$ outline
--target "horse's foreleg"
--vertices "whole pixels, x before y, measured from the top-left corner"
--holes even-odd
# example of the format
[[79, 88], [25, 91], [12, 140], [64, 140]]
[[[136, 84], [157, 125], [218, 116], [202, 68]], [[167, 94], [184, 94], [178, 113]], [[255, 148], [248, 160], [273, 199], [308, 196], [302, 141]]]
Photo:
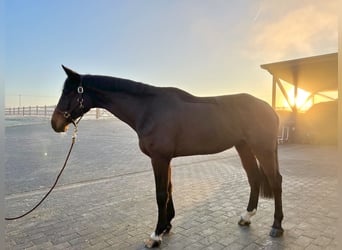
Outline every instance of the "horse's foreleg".
[[174, 204], [173, 206], [172, 191], [171, 174], [171, 167], [169, 167], [168, 170], [168, 181], [169, 179], [168, 188], [168, 195], [167, 212], [167, 226], [165, 232], [166, 233], [168, 233], [171, 229], [172, 228], [171, 221], [174, 217], [175, 215]]
[[250, 218], [256, 214], [257, 207], [258, 203], [260, 187], [260, 176], [258, 167], [257, 162], [255, 157], [246, 143], [244, 143], [236, 146], [236, 150], [237, 150], [241, 159], [242, 164], [247, 174], [248, 179], [250, 186], [250, 196], [248, 204], [247, 209], [241, 216], [238, 224], [242, 226], [247, 226], [251, 223]]
[[[151, 234], [150, 239], [145, 242], [145, 247], [151, 248], [159, 246], [161, 242], [162, 238], [162, 234], [170, 229], [170, 222], [173, 217], [172, 212], [173, 208], [173, 204], [171, 198], [169, 194], [170, 184], [169, 186], [170, 180], [170, 165], [169, 167], [170, 160], [162, 158], [152, 158], [152, 162], [155, 179], [156, 189], [156, 196], [158, 208], [158, 220], [157, 225], [155, 231]], [[170, 204], [170, 212], [170, 216], [168, 216], [168, 204]]]

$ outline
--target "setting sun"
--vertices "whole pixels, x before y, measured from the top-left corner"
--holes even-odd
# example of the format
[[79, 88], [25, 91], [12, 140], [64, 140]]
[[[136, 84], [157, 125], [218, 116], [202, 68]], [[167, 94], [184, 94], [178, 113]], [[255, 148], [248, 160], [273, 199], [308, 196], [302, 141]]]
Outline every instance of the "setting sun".
[[297, 97], [295, 101], [294, 92], [294, 87], [293, 87], [286, 93], [288, 93], [289, 99], [289, 104], [285, 99], [283, 102], [284, 107], [290, 109], [290, 106], [294, 106], [294, 104], [297, 108], [299, 110], [303, 111], [309, 109], [313, 104], [313, 103], [312, 99], [307, 100], [310, 95], [310, 93], [301, 89], [298, 88]]

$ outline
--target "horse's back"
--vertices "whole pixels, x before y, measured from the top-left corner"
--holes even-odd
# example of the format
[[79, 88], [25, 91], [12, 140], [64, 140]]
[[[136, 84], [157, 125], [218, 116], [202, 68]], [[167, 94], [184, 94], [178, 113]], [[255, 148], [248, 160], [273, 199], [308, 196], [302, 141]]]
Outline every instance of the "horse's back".
[[242, 94], [211, 97], [197, 97], [185, 94], [173, 89], [166, 94], [168, 95], [159, 95], [149, 106], [147, 116], [143, 123], [144, 133], [140, 133], [141, 143], [152, 145], [160, 151], [167, 151], [174, 156], [181, 156], [197, 154], [207, 154], [216, 153], [225, 150], [245, 141], [251, 144], [273, 145], [276, 140], [278, 123], [276, 114], [268, 104], [261, 100], [247, 94]]

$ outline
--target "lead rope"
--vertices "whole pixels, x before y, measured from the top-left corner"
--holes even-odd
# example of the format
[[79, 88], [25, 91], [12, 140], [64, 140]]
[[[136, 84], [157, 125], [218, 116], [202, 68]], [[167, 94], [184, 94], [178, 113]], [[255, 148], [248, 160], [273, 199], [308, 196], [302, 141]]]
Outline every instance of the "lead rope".
[[6, 219], [4, 220], [15, 220], [23, 217], [29, 214], [34, 211], [37, 207], [41, 205], [43, 202], [53, 190], [57, 184], [59, 180], [59, 179], [63, 172], [66, 166], [72, 150], [76, 140], [78, 129], [78, 124], [82, 118], [83, 116], [83, 115], [77, 120], [79, 121], [72, 121], [72, 122], [74, 126], [74, 131], [73, 133], [71, 145], [62, 168], [61, 169], [53, 185], [50, 189], [41, 200], [40, 202], [35, 205], [32, 209], [25, 213], [19, 216], [15, 217], [4, 218]]

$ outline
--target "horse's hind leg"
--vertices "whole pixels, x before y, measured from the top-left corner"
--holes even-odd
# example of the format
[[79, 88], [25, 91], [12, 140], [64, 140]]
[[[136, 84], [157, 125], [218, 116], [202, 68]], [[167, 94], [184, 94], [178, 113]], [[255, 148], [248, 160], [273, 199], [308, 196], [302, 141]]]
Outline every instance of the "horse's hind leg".
[[238, 224], [242, 226], [247, 226], [251, 223], [250, 218], [256, 213], [258, 202], [260, 186], [260, 177], [259, 170], [256, 159], [248, 145], [246, 143], [242, 143], [236, 146], [235, 146], [238, 153], [241, 159], [242, 164], [247, 174], [249, 185], [250, 183], [250, 195], [247, 210], [241, 217]]
[[274, 237], [278, 237], [282, 235], [284, 231], [281, 224], [283, 219], [282, 200], [282, 177], [279, 171], [278, 159], [277, 152], [277, 147], [272, 151], [267, 151], [257, 155], [258, 159], [260, 163], [260, 167], [262, 168], [262, 173], [267, 178], [262, 178], [269, 183], [265, 187], [271, 190], [264, 190], [265, 196], [268, 197], [267, 193], [272, 195], [274, 198], [275, 204], [274, 221], [270, 232], [270, 236]]

